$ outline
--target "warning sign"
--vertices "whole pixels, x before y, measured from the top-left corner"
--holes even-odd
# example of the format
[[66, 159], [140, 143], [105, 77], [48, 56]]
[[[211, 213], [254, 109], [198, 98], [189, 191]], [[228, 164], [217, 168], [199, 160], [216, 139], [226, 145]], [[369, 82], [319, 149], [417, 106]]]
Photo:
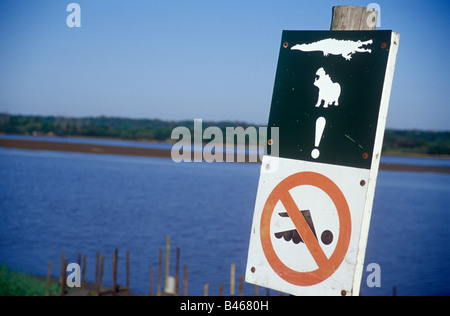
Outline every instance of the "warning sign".
[[296, 295], [358, 295], [361, 279], [373, 200], [397, 49], [399, 35], [390, 31], [313, 32], [287, 31], [283, 35], [269, 121], [269, 127], [279, 127], [279, 156], [271, 155], [272, 142], [268, 143], [267, 154], [263, 158], [251, 234], [246, 274], [246, 282]]
[[[312, 285], [322, 282], [332, 275], [342, 262], [348, 249], [350, 239], [351, 221], [349, 208], [345, 197], [336, 184], [326, 177], [318, 173], [308, 172], [301, 172], [288, 177], [278, 184], [269, 196], [263, 209], [261, 220], [261, 238], [263, 250], [265, 255], [273, 269], [280, 277], [293, 284], [306, 286], [307, 285]], [[337, 245], [332, 255], [328, 258], [325, 254], [320, 245], [310, 216], [308, 221], [300, 210], [289, 191], [300, 186], [311, 186], [321, 190], [332, 200], [337, 211], [340, 226], [337, 231], [339, 233]], [[316, 270], [308, 272], [299, 272], [291, 269], [284, 264], [276, 254], [271, 241], [270, 224], [275, 206], [279, 202], [281, 202], [295, 226], [295, 232], [299, 235], [318, 267]], [[332, 233], [328, 230], [324, 232], [327, 236], [323, 235], [322, 242], [327, 245], [327, 240], [332, 239]]]

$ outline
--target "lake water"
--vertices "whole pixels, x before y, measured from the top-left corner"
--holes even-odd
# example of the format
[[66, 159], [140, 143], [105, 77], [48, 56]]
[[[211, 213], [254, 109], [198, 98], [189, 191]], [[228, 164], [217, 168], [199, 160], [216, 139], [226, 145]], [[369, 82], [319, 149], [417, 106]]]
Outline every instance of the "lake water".
[[[167, 234], [171, 236], [171, 261], [170, 274], [174, 276], [176, 245], [181, 247], [181, 266], [187, 264], [189, 268], [188, 295], [202, 295], [204, 282], [208, 282], [210, 295], [218, 294], [220, 282], [224, 284], [224, 294], [229, 294], [230, 264], [236, 264], [236, 275], [244, 274], [252, 219], [259, 175], [259, 164], [193, 163], [177, 164], [168, 159], [8, 149], [0, 148], [0, 262], [17, 271], [45, 276], [49, 260], [53, 260], [53, 276], [58, 277], [61, 252], [65, 251], [68, 262], [77, 262], [78, 252], [88, 257], [87, 281], [94, 282], [96, 252], [100, 251], [105, 257], [105, 285], [112, 284], [111, 257], [115, 248], [119, 247], [119, 284], [125, 284], [125, 251], [130, 250], [130, 275], [131, 291], [140, 294], [148, 294], [150, 266], [155, 270], [153, 289], [155, 293], [159, 248], [164, 248]], [[377, 262], [381, 268], [381, 288], [369, 288], [365, 282], [370, 272], [364, 272], [361, 290], [363, 295], [391, 295], [395, 285], [398, 295], [450, 295], [450, 276], [447, 271], [450, 260], [450, 174], [412, 173], [380, 171], [378, 180], [365, 265]], [[406, 161], [406, 163], [447, 165], [448, 160], [430, 160], [387, 157], [387, 162]], [[254, 286], [245, 283], [244, 294], [252, 295]], [[260, 294], [265, 294], [266, 290], [260, 289]]]

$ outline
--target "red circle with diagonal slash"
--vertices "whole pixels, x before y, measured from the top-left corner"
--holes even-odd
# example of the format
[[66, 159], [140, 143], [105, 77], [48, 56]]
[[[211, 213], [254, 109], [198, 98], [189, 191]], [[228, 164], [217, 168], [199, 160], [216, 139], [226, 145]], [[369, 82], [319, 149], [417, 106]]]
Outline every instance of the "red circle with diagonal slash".
[[[337, 185], [331, 180], [325, 176], [314, 172], [299, 172], [288, 177], [278, 184], [269, 196], [262, 211], [260, 236], [264, 253], [272, 269], [283, 279], [292, 284], [300, 286], [311, 286], [322, 282], [327, 279], [336, 271], [343, 261], [349, 247], [351, 232], [351, 219], [349, 207], [344, 195]], [[336, 247], [330, 258], [327, 258], [319, 243], [289, 192], [289, 190], [303, 185], [307, 185], [317, 187], [323, 191], [331, 198], [338, 212], [339, 224], [339, 234]], [[308, 272], [301, 272], [291, 269], [284, 264], [277, 255], [274, 250], [270, 235], [270, 223], [275, 206], [279, 201], [283, 204], [297, 230], [315, 261], [319, 269]]]

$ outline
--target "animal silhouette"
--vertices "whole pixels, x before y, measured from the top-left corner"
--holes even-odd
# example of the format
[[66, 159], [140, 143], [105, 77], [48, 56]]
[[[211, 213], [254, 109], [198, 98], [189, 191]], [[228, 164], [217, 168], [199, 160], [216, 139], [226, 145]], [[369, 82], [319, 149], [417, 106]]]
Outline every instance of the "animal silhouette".
[[320, 68], [316, 73], [317, 78], [313, 84], [319, 88], [319, 94], [317, 104], [314, 106], [320, 107], [323, 100], [324, 104], [324, 108], [328, 108], [328, 106], [333, 104], [338, 107], [339, 103], [339, 99], [341, 92], [341, 88], [340, 84], [336, 82], [332, 82], [330, 76], [325, 72], [324, 68]]
[[329, 55], [340, 55], [348, 61], [352, 60], [352, 55], [359, 53], [371, 53], [371, 49], [369, 49], [362, 47], [368, 45], [373, 44], [373, 40], [369, 40], [364, 42], [360, 41], [342, 40], [333, 39], [325, 39], [314, 43], [308, 44], [299, 44], [292, 47], [291, 50], [297, 50], [305, 52], [321, 51], [326, 58]]

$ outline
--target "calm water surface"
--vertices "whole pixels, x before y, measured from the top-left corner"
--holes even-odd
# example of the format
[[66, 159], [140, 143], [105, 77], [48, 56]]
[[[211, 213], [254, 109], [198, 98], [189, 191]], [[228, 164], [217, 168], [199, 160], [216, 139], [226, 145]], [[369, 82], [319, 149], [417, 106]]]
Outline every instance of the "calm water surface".
[[[115, 248], [119, 247], [119, 284], [125, 284], [125, 251], [130, 250], [131, 268], [131, 291], [147, 295], [150, 267], [157, 271], [159, 249], [165, 246], [166, 235], [171, 235], [171, 275], [175, 275], [175, 260], [176, 246], [181, 246], [181, 266], [187, 264], [189, 268], [189, 295], [202, 295], [204, 282], [208, 282], [210, 295], [218, 294], [219, 282], [224, 284], [224, 293], [229, 294], [229, 273], [231, 264], [236, 263], [236, 275], [244, 274], [254, 205], [259, 175], [259, 165], [243, 164], [174, 163], [169, 159], [21, 150], [0, 148], [0, 261], [15, 270], [45, 276], [49, 260], [54, 262], [53, 276], [58, 276], [61, 252], [65, 251], [69, 262], [76, 262], [79, 252], [88, 257], [87, 281], [94, 282], [96, 252], [100, 251], [105, 257], [105, 285], [111, 284], [111, 256]], [[369, 273], [363, 273], [362, 295], [391, 295], [394, 285], [399, 295], [421, 295], [450, 294], [450, 277], [447, 272], [450, 255], [450, 214], [450, 176], [445, 174], [390, 172], [381, 171], [379, 175], [366, 259], [366, 263], [378, 263], [381, 268], [381, 288], [368, 288], [365, 281]], [[244, 294], [253, 294], [253, 286], [245, 284]], [[152, 291], [156, 291], [156, 276]]]

